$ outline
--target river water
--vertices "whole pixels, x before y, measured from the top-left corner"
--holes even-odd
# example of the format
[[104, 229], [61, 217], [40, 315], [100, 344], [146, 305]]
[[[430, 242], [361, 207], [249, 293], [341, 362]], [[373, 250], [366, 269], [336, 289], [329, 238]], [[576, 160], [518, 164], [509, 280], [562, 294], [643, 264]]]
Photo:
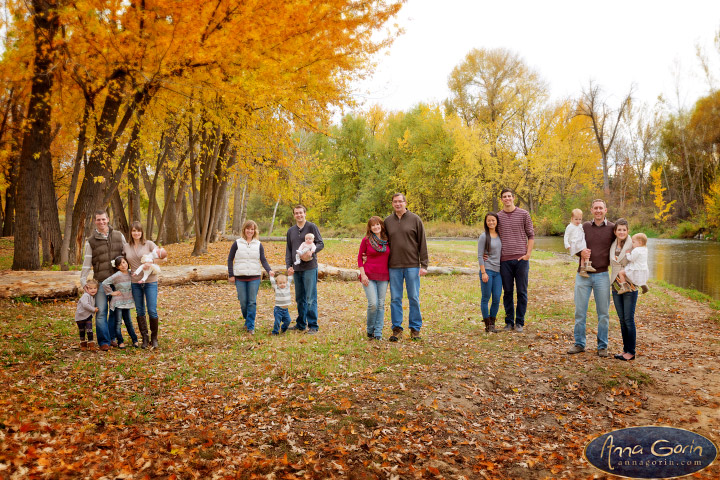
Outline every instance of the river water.
[[[712, 241], [664, 239], [648, 239], [649, 260], [648, 258], [651, 279], [663, 280], [673, 285], [697, 290], [707, 294], [715, 299], [720, 300], [720, 243]], [[536, 237], [535, 248], [554, 252], [565, 252], [562, 237]]]

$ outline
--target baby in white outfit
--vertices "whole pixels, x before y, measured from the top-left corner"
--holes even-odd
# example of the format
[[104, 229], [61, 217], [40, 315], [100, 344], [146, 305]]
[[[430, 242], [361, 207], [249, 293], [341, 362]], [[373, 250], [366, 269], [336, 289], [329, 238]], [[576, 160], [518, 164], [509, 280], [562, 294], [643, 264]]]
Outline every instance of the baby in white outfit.
[[[566, 228], [564, 239], [565, 248], [569, 250], [570, 255], [575, 255], [583, 250], [587, 248], [582, 224], [583, 218], [583, 212], [579, 209], [573, 209], [571, 215], [571, 222]], [[596, 272], [589, 259], [585, 262], [581, 262], [579, 275], [585, 277], [589, 277], [588, 272]]]
[[296, 265], [300, 264], [301, 260], [301, 256], [308, 252], [312, 254], [316, 251], [316, 246], [314, 243], [314, 234], [309, 233], [305, 235], [305, 240], [296, 251], [296, 258], [294, 264]]
[[143, 274], [143, 278], [137, 283], [144, 283], [151, 274], [159, 274], [161, 270], [159, 266], [153, 262], [156, 259], [165, 259], [167, 256], [167, 251], [161, 247], [159, 248], [155, 248], [150, 254], [142, 255], [141, 260], [142, 264], [134, 273], [135, 276]]
[[618, 281], [622, 288], [616, 293], [621, 294], [632, 291], [631, 287], [627, 284], [627, 279], [635, 285], [641, 287], [643, 294], [650, 290], [647, 284], [649, 277], [647, 238], [646, 234], [638, 233], [632, 236], [632, 250], [624, 255], [629, 262], [618, 275]]

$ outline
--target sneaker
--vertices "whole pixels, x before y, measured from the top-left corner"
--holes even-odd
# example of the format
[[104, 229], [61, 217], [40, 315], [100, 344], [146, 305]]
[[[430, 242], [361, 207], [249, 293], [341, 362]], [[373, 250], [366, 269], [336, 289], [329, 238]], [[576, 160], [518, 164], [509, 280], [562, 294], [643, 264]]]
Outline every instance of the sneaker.
[[399, 341], [399, 337], [393, 334], [389, 337], [388, 341], [393, 342], [397, 342]]
[[318, 333], [318, 330], [316, 329], [308, 329], [305, 333], [305, 334], [310, 335], [314, 335]]
[[597, 351], [597, 355], [600, 357], [604, 357], [602, 358], [608, 357], [608, 354], [607, 349], [598, 349]]
[[517, 324], [515, 327], [515, 331], [521, 333], [523, 332], [523, 325], [521, 325]]
[[279, 332], [271, 332], [271, 335], [275, 336], [279, 336]]
[[416, 341], [421, 339], [420, 330], [410, 329], [410, 339]]
[[577, 345], [573, 345], [570, 349], [567, 350], [567, 354], [574, 354], [581, 353], [585, 351], [585, 348], [581, 346]]
[[255, 330], [253, 329], [248, 329], [247, 333], [250, 335], [254, 335], [255, 334]]
[[294, 331], [301, 332], [305, 331], [305, 328], [300, 328], [296, 325], [290, 327], [286, 330], [288, 330]]
[[374, 339], [374, 335], [371, 333], [367, 333], [367, 338], [371, 340]]
[[514, 330], [514, 326], [510, 324], [506, 324], [504, 328], [502, 329], [505, 331], [512, 331]]
[[376, 336], [375, 335], [374, 340], [378, 341], [382, 341], [383, 340], [381, 336]]

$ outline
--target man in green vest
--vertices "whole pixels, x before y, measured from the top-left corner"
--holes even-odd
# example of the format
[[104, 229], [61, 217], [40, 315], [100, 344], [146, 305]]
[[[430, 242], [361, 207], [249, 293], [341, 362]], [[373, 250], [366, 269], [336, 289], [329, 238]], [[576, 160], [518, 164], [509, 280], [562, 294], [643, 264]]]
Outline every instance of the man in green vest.
[[[92, 268], [94, 279], [101, 283], [115, 272], [110, 262], [113, 258], [123, 254], [123, 247], [126, 242], [124, 234], [111, 228], [107, 214], [104, 210], [97, 210], [94, 215], [94, 220], [96, 228], [85, 243], [84, 260], [81, 275], [81, 284], [84, 289], [90, 271]], [[95, 295], [95, 303], [98, 310], [96, 317], [96, 332], [99, 349], [105, 351], [109, 350], [115, 331], [115, 319], [113, 315], [108, 322], [108, 298], [102, 286]]]

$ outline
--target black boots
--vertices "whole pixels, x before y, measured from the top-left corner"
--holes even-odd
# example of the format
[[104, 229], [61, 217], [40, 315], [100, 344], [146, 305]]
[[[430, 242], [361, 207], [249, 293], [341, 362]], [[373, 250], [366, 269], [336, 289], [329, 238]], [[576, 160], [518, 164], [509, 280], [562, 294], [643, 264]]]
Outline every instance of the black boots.
[[158, 348], [158, 343], [157, 336], [158, 338], [159, 319], [151, 317], [149, 319], [150, 324], [151, 338], [151, 348], [154, 349]]
[[141, 336], [142, 342], [141, 348], [146, 349], [148, 348], [149, 344], [148, 326], [147, 325], [146, 318], [143, 314], [143, 316], [137, 316], [137, 321]]

